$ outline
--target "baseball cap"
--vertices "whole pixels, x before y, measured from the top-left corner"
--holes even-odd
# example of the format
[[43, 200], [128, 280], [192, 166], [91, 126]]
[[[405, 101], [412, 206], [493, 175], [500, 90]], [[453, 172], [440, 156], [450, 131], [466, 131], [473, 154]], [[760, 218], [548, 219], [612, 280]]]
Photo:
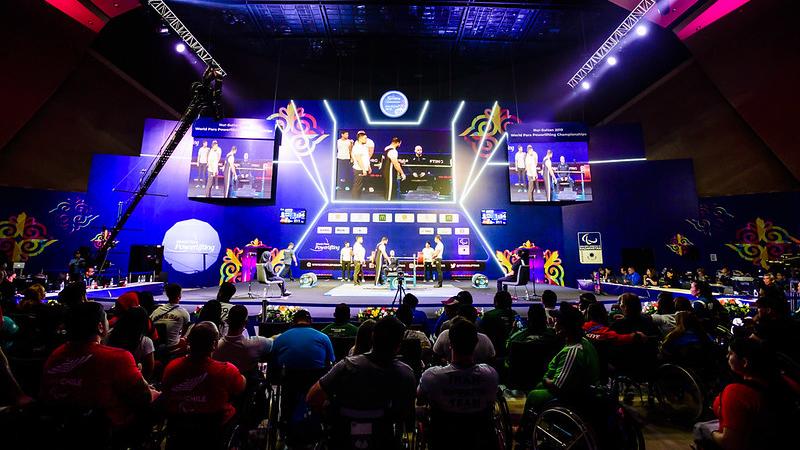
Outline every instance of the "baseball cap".
[[366, 135], [366, 132], [364, 130], [360, 130], [357, 132], [357, 136], [364, 135]]
[[448, 306], [457, 305], [459, 304], [459, 299], [456, 297], [451, 297], [441, 302], [444, 306]]

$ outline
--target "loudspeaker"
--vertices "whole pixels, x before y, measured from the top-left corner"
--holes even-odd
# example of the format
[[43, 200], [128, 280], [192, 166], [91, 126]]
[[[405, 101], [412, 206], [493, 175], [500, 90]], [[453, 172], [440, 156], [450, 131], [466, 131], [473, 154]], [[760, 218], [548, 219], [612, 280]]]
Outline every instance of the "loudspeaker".
[[130, 251], [128, 272], [153, 272], [158, 273], [162, 272], [163, 250], [163, 246], [159, 245], [132, 245]]
[[622, 263], [625, 268], [632, 266], [640, 273], [643, 273], [646, 268], [654, 267], [655, 263], [654, 253], [652, 248], [624, 248], [621, 251]]

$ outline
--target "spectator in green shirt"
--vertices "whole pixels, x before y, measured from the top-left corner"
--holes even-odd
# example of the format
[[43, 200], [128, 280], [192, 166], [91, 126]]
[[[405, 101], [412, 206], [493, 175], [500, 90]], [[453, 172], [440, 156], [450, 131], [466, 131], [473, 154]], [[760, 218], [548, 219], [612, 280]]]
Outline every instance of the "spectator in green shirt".
[[531, 427], [534, 422], [535, 417], [547, 403], [556, 398], [567, 401], [579, 399], [592, 385], [597, 383], [599, 379], [599, 362], [597, 353], [594, 347], [583, 335], [583, 319], [578, 309], [562, 301], [557, 317], [555, 328], [557, 336], [565, 342], [564, 346], [550, 362], [541, 382], [528, 394], [518, 437], [524, 439], [530, 436]]
[[517, 331], [510, 335], [506, 341], [505, 345], [507, 351], [513, 342], [524, 341], [543, 341], [555, 343], [557, 339], [555, 331], [547, 326], [547, 315], [543, 306], [537, 303], [529, 306], [527, 314], [527, 324], [526, 328]]
[[358, 331], [358, 327], [350, 323], [350, 307], [345, 303], [340, 303], [335, 307], [334, 318], [334, 322], [324, 327], [321, 332], [327, 335], [331, 338], [348, 337], [355, 337]]
[[478, 330], [488, 336], [492, 342], [497, 352], [497, 356], [501, 357], [505, 355], [505, 343], [512, 331], [517, 314], [512, 308], [512, 299], [510, 294], [506, 291], [500, 291], [495, 294], [493, 302], [494, 308], [484, 314], [479, 323]]

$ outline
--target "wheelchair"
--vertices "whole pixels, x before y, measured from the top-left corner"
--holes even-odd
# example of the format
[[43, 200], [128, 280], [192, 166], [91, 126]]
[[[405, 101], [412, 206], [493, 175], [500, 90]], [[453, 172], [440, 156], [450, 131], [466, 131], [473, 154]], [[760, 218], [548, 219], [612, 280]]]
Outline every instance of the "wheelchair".
[[513, 445], [510, 413], [502, 390], [498, 389], [497, 396], [492, 408], [486, 411], [474, 414], [446, 414], [429, 407], [424, 408], [418, 412], [418, 417], [416, 431], [410, 448], [417, 450], [434, 450], [454, 448], [489, 450], [489, 449], [504, 450], [511, 450]]
[[532, 445], [535, 450], [558, 450], [562, 449], [591, 450], [613, 449], [618, 450], [645, 450], [644, 436], [639, 425], [621, 404], [604, 388], [596, 388], [589, 394], [587, 399], [569, 401], [555, 400], [546, 405], [538, 415], [533, 428]]
[[333, 406], [329, 408], [324, 424], [324, 435], [314, 448], [318, 450], [397, 450], [409, 448], [414, 440], [414, 435], [413, 431], [409, 434], [405, 423], [401, 420], [393, 419], [390, 407], [379, 409], [355, 409]]

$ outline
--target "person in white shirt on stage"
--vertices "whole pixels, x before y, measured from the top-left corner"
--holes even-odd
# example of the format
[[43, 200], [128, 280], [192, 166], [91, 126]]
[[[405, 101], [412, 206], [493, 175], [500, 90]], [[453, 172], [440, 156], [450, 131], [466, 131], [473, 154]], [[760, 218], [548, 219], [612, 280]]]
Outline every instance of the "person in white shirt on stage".
[[218, 144], [216, 140], [212, 142], [212, 146], [208, 154], [207, 169], [207, 173], [208, 177], [206, 183], [206, 197], [212, 197], [212, 188], [216, 188], [218, 171], [219, 171], [219, 164], [222, 156], [221, 153], [222, 151]]
[[554, 191], [556, 184], [556, 175], [553, 168], [552, 159], [553, 154], [551, 149], [548, 149], [545, 156], [542, 161], [542, 173], [545, 190], [546, 202], [554, 201]]
[[201, 183], [196, 186], [201, 187], [205, 186], [208, 174], [207, 176], [208, 157], [210, 149], [208, 146], [208, 141], [204, 140], [201, 147], [198, 150], [197, 165], [198, 163], [198, 181]]
[[388, 244], [388, 237], [383, 236], [376, 247], [374, 258], [375, 260], [375, 285], [381, 285], [384, 283], [383, 276], [383, 267], [389, 260], [389, 255], [386, 249], [386, 245]]
[[343, 246], [340, 251], [340, 260], [342, 272], [341, 280], [348, 281], [352, 275], [352, 271], [353, 249], [350, 245], [349, 242], [345, 242]]
[[353, 275], [353, 282], [356, 286], [360, 285], [363, 279], [363, 266], [365, 263], [366, 251], [363, 245], [363, 236], [357, 236], [352, 249], [352, 255], [354, 268]]
[[525, 159], [525, 164], [527, 176], [527, 183], [528, 201], [534, 201], [534, 193], [538, 191], [538, 175], [537, 171], [538, 165], [538, 155], [534, 150], [532, 146], [528, 144]]
[[232, 196], [238, 176], [235, 161], [235, 156], [237, 152], [237, 147], [233, 145], [225, 158], [223, 173], [224, 173], [224, 181], [225, 185], [224, 192], [224, 197], [229, 198]]
[[424, 272], [424, 281], [432, 281], [433, 277], [432, 269], [433, 265], [433, 257], [434, 249], [431, 247], [430, 242], [426, 241], [425, 246], [421, 251], [423, 260]]
[[374, 142], [367, 137], [366, 133], [362, 130], [357, 132], [357, 141], [353, 144], [351, 154], [353, 161], [353, 173], [352, 198], [356, 200], [360, 199], [364, 182], [371, 172], [370, 159], [374, 151]]
[[444, 246], [440, 235], [434, 236], [435, 246], [432, 258], [433, 258], [433, 262], [437, 272], [437, 280], [438, 284], [435, 286], [441, 288], [442, 286], [443, 279], [442, 262], [443, 258]]
[[517, 181], [516, 186], [520, 187], [518, 188], [517, 192], [522, 192], [521, 188], [525, 186], [526, 183], [525, 178], [525, 168], [526, 170], [525, 161], [525, 154], [521, 145], [520, 145], [516, 154], [515, 155], [515, 169], [517, 173]]
[[337, 177], [338, 181], [337, 186], [337, 190], [348, 190], [352, 182], [353, 174], [351, 167], [353, 160], [351, 153], [354, 141], [349, 138], [349, 132], [343, 129], [340, 133], [340, 137], [337, 141], [337, 152], [336, 156], [337, 160]]
[[399, 137], [393, 137], [390, 144], [385, 147], [383, 158], [381, 162], [381, 173], [384, 179], [384, 192], [386, 201], [398, 200], [400, 197], [400, 181], [407, 178], [398, 159], [399, 155], [397, 150], [402, 142]]

